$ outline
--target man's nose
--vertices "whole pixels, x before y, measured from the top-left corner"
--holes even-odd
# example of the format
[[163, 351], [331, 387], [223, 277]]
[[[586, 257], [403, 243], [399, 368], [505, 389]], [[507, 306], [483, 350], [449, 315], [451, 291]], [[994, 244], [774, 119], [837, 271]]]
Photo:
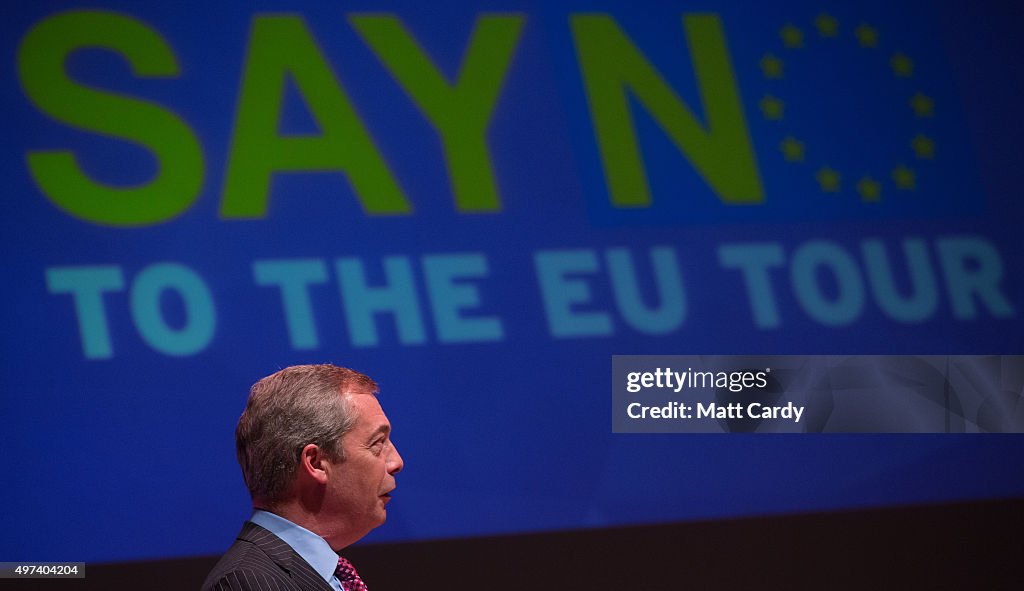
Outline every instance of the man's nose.
[[403, 459], [394, 443], [392, 441], [391, 450], [386, 466], [387, 472], [390, 474], [395, 474], [399, 472], [403, 469], [404, 465]]

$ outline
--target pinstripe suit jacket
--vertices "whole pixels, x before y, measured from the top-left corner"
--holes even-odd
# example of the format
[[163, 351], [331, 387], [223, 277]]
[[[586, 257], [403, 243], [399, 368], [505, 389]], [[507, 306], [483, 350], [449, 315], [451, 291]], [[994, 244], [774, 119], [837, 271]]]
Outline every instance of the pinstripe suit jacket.
[[284, 541], [264, 528], [252, 522], [246, 522], [236, 540], [209, 574], [202, 587], [202, 591], [332, 591], [330, 585]]

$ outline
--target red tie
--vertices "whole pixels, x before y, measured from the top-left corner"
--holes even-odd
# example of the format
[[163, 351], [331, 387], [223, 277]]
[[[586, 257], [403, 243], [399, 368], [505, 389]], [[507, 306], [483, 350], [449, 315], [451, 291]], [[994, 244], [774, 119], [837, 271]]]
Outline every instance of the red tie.
[[335, 573], [335, 575], [339, 580], [344, 591], [367, 591], [367, 587], [361, 579], [353, 566], [348, 560], [343, 557], [339, 556], [338, 563]]

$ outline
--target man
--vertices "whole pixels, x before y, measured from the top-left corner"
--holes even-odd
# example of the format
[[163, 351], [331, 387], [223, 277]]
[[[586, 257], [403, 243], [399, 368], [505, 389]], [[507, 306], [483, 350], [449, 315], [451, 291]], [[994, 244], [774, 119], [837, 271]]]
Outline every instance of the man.
[[336, 554], [386, 521], [386, 506], [395, 487], [395, 476], [403, 467], [403, 460], [390, 439], [390, 425], [376, 398], [377, 384], [364, 374], [332, 365], [291, 366], [260, 380], [252, 388], [236, 430], [236, 452], [246, 484], [253, 499], [254, 512], [231, 547], [212, 570], [202, 588], [206, 591], [292, 590], [297, 591], [364, 591], [366, 587], [350, 564]]

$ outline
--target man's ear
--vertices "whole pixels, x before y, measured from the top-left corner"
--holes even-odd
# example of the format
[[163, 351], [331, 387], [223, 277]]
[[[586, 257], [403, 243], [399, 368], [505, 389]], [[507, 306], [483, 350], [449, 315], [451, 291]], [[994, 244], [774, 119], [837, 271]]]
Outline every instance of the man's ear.
[[326, 460], [325, 452], [315, 444], [307, 444], [300, 452], [298, 469], [301, 477], [309, 478], [322, 485], [327, 484], [327, 473], [325, 469], [324, 460]]

